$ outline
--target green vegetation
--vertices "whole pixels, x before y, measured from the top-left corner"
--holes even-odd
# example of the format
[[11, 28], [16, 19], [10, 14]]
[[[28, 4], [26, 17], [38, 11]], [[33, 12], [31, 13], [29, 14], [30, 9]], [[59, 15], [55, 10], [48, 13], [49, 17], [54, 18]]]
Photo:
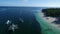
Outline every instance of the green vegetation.
[[46, 16], [56, 17], [60, 17], [60, 8], [50, 8], [46, 9], [43, 9], [42, 11], [45, 15]]

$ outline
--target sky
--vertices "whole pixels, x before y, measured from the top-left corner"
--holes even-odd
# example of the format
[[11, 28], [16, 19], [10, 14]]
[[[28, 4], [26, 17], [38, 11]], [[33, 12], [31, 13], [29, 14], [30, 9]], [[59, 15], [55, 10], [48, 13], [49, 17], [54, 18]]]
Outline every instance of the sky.
[[38, 7], [60, 7], [60, 0], [0, 0], [0, 6], [25, 6]]

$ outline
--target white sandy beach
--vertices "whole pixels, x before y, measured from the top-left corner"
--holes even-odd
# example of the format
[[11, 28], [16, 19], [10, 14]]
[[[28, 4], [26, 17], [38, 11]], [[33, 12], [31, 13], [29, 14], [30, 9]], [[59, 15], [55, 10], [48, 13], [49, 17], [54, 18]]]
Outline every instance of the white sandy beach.
[[42, 17], [42, 19], [46, 20], [48, 23], [55, 27], [58, 27], [60, 30], [60, 24], [51, 23], [56, 20], [56, 18], [50, 17], [44, 17], [44, 12], [43, 14], [41, 10], [40, 13], [37, 14], [41, 17]]

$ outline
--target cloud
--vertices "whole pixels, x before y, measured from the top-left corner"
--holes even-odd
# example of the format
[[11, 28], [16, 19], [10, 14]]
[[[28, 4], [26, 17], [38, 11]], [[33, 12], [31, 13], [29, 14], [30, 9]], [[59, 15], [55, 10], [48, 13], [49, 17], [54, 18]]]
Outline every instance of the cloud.
[[19, 0], [22, 2], [28, 2], [30, 0]]
[[29, 1], [27, 0], [22, 0], [25, 1]]

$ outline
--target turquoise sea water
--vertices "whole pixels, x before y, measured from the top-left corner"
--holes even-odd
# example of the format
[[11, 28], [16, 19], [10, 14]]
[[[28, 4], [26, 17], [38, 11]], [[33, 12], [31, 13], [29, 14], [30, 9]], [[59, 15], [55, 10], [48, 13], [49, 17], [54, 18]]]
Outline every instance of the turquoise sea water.
[[[14, 29], [16, 30], [10, 34], [60, 34], [60, 30], [58, 28], [51, 26], [53, 25], [48, 24], [48, 22], [47, 22], [43, 19], [42, 18], [41, 16], [40, 18], [39, 12], [42, 8], [43, 10], [43, 7], [9, 7], [5, 6], [7, 7], [1, 6], [0, 9], [0, 34], [9, 34], [9, 30], [8, 29], [9, 27], [6, 23], [9, 19], [13, 25], [14, 24], [18, 25], [18, 29]], [[24, 22], [22, 24], [22, 21], [20, 19], [21, 18]], [[49, 28], [50, 28], [50, 29], [49, 30]]]

